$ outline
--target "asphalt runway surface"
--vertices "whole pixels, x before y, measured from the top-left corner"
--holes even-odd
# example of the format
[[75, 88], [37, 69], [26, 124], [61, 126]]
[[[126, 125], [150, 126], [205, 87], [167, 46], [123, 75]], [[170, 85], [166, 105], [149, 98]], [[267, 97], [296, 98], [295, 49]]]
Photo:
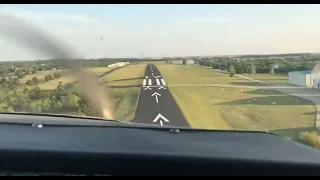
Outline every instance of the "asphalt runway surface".
[[183, 115], [180, 109], [169, 90], [165, 81], [161, 75], [157, 67], [152, 64], [148, 64], [145, 71], [144, 77], [138, 104], [133, 122], [137, 123], [154, 124], [158, 124], [162, 126], [166, 125], [175, 126], [186, 127], [190, 127]]

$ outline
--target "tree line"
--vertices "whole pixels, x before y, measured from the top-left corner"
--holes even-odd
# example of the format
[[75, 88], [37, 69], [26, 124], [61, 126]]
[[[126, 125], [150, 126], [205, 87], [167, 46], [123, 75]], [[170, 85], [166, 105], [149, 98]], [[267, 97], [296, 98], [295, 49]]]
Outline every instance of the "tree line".
[[274, 61], [267, 59], [262, 59], [260, 60], [243, 61], [233, 60], [203, 60], [199, 61], [199, 65], [204, 66], [211, 67], [214, 69], [218, 69], [228, 71], [233, 71], [229, 74], [231, 75], [236, 74], [251, 73], [249, 74], [262, 73], [267, 73], [274, 74], [278, 73], [285, 74], [291, 71], [299, 71], [310, 70], [314, 67], [314, 63], [306, 62], [300, 62], [294, 61], [296, 62], [280, 61]]
[[56, 89], [52, 90], [43, 90], [36, 86], [33, 88], [18, 88], [19, 84], [18, 79], [7, 80], [1, 79], [0, 84], [0, 112], [21, 112], [44, 113], [58, 113], [78, 115], [93, 116], [100, 116], [102, 115], [90, 107], [94, 107], [89, 104], [84, 95], [85, 94], [80, 93], [74, 85], [68, 88], [64, 87], [60, 82]]

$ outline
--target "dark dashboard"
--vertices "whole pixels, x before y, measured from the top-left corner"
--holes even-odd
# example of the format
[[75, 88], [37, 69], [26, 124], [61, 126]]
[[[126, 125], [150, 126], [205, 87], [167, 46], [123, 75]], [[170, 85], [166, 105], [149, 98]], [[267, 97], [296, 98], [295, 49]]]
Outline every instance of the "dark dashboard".
[[[0, 120], [8, 122], [11, 118], [11, 123], [0, 122], [0, 169], [3, 175], [9, 175], [15, 172], [24, 173], [30, 171], [29, 175], [66, 175], [70, 176], [99, 175], [320, 175], [320, 151], [312, 148], [278, 136], [266, 133], [256, 132], [195, 130], [184, 128], [133, 124], [129, 123], [94, 121], [90, 122], [85, 120], [59, 117], [42, 117], [22, 115], [1, 115]], [[72, 121], [73, 125], [67, 124]]]

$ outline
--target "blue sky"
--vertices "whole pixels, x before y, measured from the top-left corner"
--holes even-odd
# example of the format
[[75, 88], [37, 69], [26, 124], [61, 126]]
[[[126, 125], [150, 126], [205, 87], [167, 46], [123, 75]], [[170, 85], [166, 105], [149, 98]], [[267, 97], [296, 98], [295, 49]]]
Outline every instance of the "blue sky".
[[[86, 58], [104, 57], [125, 57], [158, 56], [216, 55], [237, 54], [272, 53], [305, 52], [319, 52], [320, 46], [320, 16], [319, 5], [13, 5], [0, 5], [0, 12], [7, 13], [26, 19], [35, 24], [40, 26], [56, 37], [63, 39], [65, 43], [71, 44]], [[7, 39], [0, 38], [0, 60], [31, 59], [39, 59], [50, 58], [49, 55], [30, 51]], [[101, 42], [100, 37], [104, 38]]]

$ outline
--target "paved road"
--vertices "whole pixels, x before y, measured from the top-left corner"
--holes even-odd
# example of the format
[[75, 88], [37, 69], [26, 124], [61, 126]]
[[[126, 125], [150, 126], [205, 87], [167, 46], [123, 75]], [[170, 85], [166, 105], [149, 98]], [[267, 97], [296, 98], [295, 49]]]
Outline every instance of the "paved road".
[[180, 126], [189, 127], [189, 126], [181, 111], [170, 92], [165, 81], [162, 77], [159, 71], [156, 66], [152, 64], [148, 64], [146, 68], [142, 88], [141, 86], [141, 91], [138, 104], [133, 122], [140, 123], [154, 124], [176, 126]]

